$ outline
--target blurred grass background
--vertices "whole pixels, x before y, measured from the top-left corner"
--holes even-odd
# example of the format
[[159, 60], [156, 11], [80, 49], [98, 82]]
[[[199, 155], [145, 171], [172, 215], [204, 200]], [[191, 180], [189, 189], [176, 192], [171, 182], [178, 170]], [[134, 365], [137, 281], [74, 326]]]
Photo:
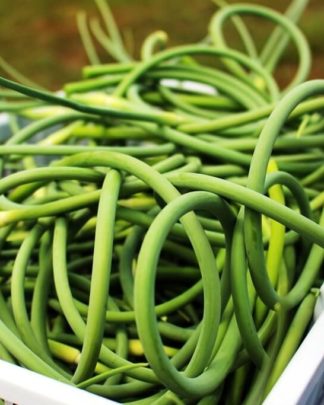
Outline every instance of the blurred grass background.
[[[79, 37], [76, 21], [77, 11], [84, 10], [90, 16], [99, 16], [93, 0], [0, 0], [0, 56], [33, 80], [50, 89], [58, 89], [66, 82], [80, 79], [80, 69], [88, 62]], [[136, 49], [136, 56], [144, 38], [153, 31], [160, 29], [165, 30], [169, 35], [169, 45], [197, 42], [206, 36], [208, 23], [216, 7], [210, 0], [110, 0], [110, 4], [119, 27], [126, 37], [129, 48]], [[324, 0], [310, 0], [309, 5], [300, 22], [300, 26], [308, 39], [313, 53], [313, 61], [312, 78], [324, 78]], [[286, 81], [292, 76], [296, 60], [293, 46], [286, 54], [280, 69], [280, 81]], [[270, 28], [260, 19], [251, 19], [251, 30], [259, 43], [265, 40]], [[251, 3], [267, 5], [282, 11], [286, 9], [291, 0], [274, 1], [268, 0], [250, 0]], [[110, 60], [102, 50], [100, 55], [104, 63]]]

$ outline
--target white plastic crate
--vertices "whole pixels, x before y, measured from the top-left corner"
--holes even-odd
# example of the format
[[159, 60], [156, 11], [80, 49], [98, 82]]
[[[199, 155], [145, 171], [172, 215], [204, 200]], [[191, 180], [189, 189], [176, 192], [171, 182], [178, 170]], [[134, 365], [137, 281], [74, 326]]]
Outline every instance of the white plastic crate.
[[14, 403], [20, 405], [112, 405], [117, 403], [101, 397], [88, 392], [43, 376], [18, 366], [13, 365], [0, 360], [0, 397], [4, 398], [10, 404]]
[[[324, 405], [324, 284], [315, 309], [313, 325], [300, 347], [291, 360], [280, 378], [262, 405]], [[0, 398], [7, 400], [6, 404], [31, 405], [111, 405], [118, 403], [51, 379], [25, 369], [0, 360]], [[0, 114], [0, 138], [5, 139], [9, 134], [6, 114]]]

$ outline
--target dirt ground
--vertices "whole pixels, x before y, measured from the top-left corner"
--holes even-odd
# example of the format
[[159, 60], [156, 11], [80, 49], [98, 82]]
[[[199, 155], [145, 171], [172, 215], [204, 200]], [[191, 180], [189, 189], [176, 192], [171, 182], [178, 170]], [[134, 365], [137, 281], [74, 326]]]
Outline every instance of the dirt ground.
[[[85, 10], [89, 17], [96, 17], [98, 13], [93, 0], [5, 0], [0, 1], [0, 56], [6, 60], [26, 75], [43, 86], [53, 89], [58, 89], [67, 81], [77, 80], [80, 76], [81, 67], [88, 63], [80, 41], [76, 23], [76, 14], [78, 10]], [[170, 44], [182, 44], [196, 42], [205, 37], [210, 19], [217, 6], [210, 0], [111, 0], [110, 3], [119, 26], [125, 36], [128, 47], [137, 55], [144, 38], [153, 31], [161, 29], [169, 33]], [[310, 43], [314, 58], [311, 78], [324, 78], [324, 0], [310, 0], [300, 25]], [[249, 21], [253, 35], [259, 46], [268, 35], [270, 27], [258, 18]], [[295, 53], [293, 47], [287, 52], [280, 71], [280, 80], [284, 81], [291, 76], [295, 67]], [[259, 4], [266, 4], [278, 10], [284, 10], [290, 1], [250, 1]], [[110, 60], [102, 50], [100, 56], [103, 62]]]

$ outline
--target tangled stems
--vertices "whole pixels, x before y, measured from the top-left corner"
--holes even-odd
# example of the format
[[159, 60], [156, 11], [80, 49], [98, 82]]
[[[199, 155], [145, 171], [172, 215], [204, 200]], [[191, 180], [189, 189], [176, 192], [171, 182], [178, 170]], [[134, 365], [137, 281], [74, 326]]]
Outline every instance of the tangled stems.
[[[269, 117], [259, 137], [258, 142], [254, 151], [248, 176], [247, 187], [252, 190], [262, 193], [263, 191], [267, 167], [275, 141], [288, 116], [301, 101], [308, 97], [323, 93], [324, 89], [324, 81], [316, 80], [302, 84], [295, 88], [280, 101]], [[277, 303], [284, 305], [294, 305], [294, 303], [289, 301], [288, 297], [282, 298], [276, 293], [267, 275], [264, 260], [262, 247], [261, 226], [261, 220], [260, 215], [250, 209], [246, 209], [244, 221], [245, 245], [252, 278], [256, 289], [260, 297], [265, 304], [271, 308]], [[324, 246], [324, 236], [323, 234], [318, 242], [320, 246]], [[301, 228], [300, 235], [305, 234]]]
[[[275, 104], [267, 104], [267, 105], [259, 107], [255, 109], [233, 115], [226, 116], [204, 122], [183, 123], [179, 125], [177, 129], [185, 132], [194, 134], [197, 133], [205, 133], [221, 131], [234, 127], [238, 127], [250, 123], [269, 117], [275, 106]], [[324, 104], [324, 100], [323, 97], [319, 97], [312, 100], [308, 100], [300, 103], [290, 115], [289, 120], [310, 112], [322, 109]]]
[[[258, 89], [255, 89], [239, 79], [231, 76], [227, 73], [202, 66], [170, 66], [165, 66], [157, 67], [153, 70], [145, 73], [144, 78], [162, 79], [169, 78], [180, 80], [188, 80], [197, 82], [201, 84], [206, 84], [212, 87], [217, 91], [220, 91], [230, 97], [229, 100], [233, 100], [233, 102], [248, 109], [253, 109], [268, 102], [268, 98], [259, 93]], [[167, 95], [163, 92], [164, 86], [160, 84], [159, 90], [163, 99]], [[126, 93], [130, 99], [131, 91], [135, 85], [133, 83]], [[190, 116], [191, 120], [196, 117], [191, 107]], [[215, 111], [213, 115], [215, 118]], [[205, 118], [211, 118], [210, 116]]]
[[[189, 173], [171, 177], [171, 181], [176, 185], [182, 187], [188, 187], [192, 189], [203, 189], [237, 201], [246, 206], [245, 210], [249, 208], [256, 212], [260, 212], [291, 228], [296, 225], [295, 220], [291, 222], [287, 220], [289, 215], [288, 211], [293, 212], [282, 205], [271, 200], [267, 199], [260, 194], [255, 194], [253, 198], [249, 198], [249, 190], [220, 179], [212, 178], [208, 176], [189, 174]], [[257, 364], [261, 365], [264, 361], [266, 356], [256, 332], [253, 319], [251, 318], [250, 307], [247, 297], [247, 288], [245, 278], [245, 269], [241, 267], [244, 266], [245, 254], [241, 248], [241, 258], [233, 262], [232, 268], [237, 270], [236, 275], [232, 277], [232, 294], [238, 299], [236, 307], [239, 311], [238, 319], [239, 323], [240, 331], [246, 347]], [[309, 256], [299, 279], [291, 290], [286, 295], [281, 298], [290, 307], [297, 305], [300, 300], [304, 297], [312, 284], [320, 268], [323, 258], [323, 245], [324, 241], [321, 223], [316, 226], [319, 233], [318, 242], [320, 246], [314, 245], [311, 250]], [[301, 209], [304, 214], [309, 215], [309, 206], [305, 199], [305, 195], [295, 181], [285, 176], [281, 176], [279, 171], [279, 174], [273, 174], [268, 181], [268, 185], [275, 182], [275, 176], [282, 180], [291, 187], [300, 203]], [[300, 235], [305, 236], [305, 228], [303, 224], [297, 231]], [[235, 247], [235, 258], [239, 257], [239, 248]], [[282, 209], [288, 213], [279, 217], [279, 213]], [[309, 221], [304, 217], [297, 213], [298, 219]], [[239, 231], [233, 235], [240, 235], [243, 237]], [[259, 201], [259, 197], [264, 198], [263, 202]], [[236, 246], [243, 246], [239, 244]]]
[[[142, 46], [142, 61], [132, 62], [126, 53], [116, 26], [103, 0], [97, 0], [109, 32], [107, 36], [97, 21], [91, 21], [89, 31], [84, 13], [78, 19], [88, 55], [93, 63], [98, 59], [90, 34], [123, 63], [88, 67], [84, 72], [86, 80], [66, 85], [62, 97], [0, 78], [0, 84], [16, 90], [0, 92], [6, 99], [0, 108], [14, 111], [33, 122], [25, 126], [13, 117], [10, 130], [13, 134], [0, 149], [3, 173], [0, 183], [0, 210], [1, 283], [0, 300], [1, 318], [0, 357], [107, 397], [136, 404], [200, 403], [259, 403], [287, 360], [283, 350], [276, 361], [292, 309], [300, 304], [314, 284], [323, 262], [324, 233], [323, 186], [323, 97], [308, 99], [324, 90], [323, 82], [314, 82], [295, 89], [280, 102], [281, 94], [272, 73], [289, 39], [295, 43], [299, 57], [299, 67], [289, 87], [304, 79], [309, 67], [309, 50], [302, 35], [290, 22], [298, 19], [306, 0], [294, 0], [285, 17], [259, 6], [225, 6], [213, 20], [210, 29], [219, 46], [191, 45], [160, 51], [165, 45], [166, 35], [160, 32], [153, 33]], [[278, 25], [259, 57], [252, 37], [240, 17], [252, 13]], [[249, 56], [230, 49], [222, 36], [225, 21], [230, 18], [236, 26]], [[228, 68], [224, 71], [200, 64], [201, 56], [220, 60]], [[292, 328], [283, 347], [295, 348], [300, 335]], [[250, 384], [245, 376], [255, 365], [258, 369]], [[25, 102], [25, 96], [39, 98], [42, 102]], [[237, 392], [248, 383], [247, 394]], [[226, 399], [228, 387], [236, 394]], [[307, 319], [312, 310], [307, 303]], [[267, 285], [260, 287], [263, 278]]]
[[[215, 192], [228, 198], [235, 198], [245, 205], [262, 212], [297, 231], [302, 235], [306, 235], [314, 240], [323, 241], [321, 236], [322, 230], [319, 226], [280, 204], [270, 200], [261, 194], [255, 193], [233, 183], [218, 179], [202, 175], [181, 173], [171, 176], [172, 182], [182, 187], [195, 187], [195, 180], [200, 189], [204, 188], [210, 191]], [[157, 191], [160, 190], [160, 195], [165, 198], [165, 194], [161, 194], [161, 188], [157, 180], [162, 180], [164, 184], [169, 184], [165, 178], [158, 174], [151, 168], [142, 162], [139, 162], [135, 159], [124, 155], [101, 153], [99, 152], [94, 154], [92, 153], [77, 155], [64, 159], [60, 164], [74, 164], [80, 166], [95, 166], [108, 165], [122, 170], [126, 169], [146, 182]], [[240, 190], [240, 197], [237, 199], [237, 191]], [[188, 177], [188, 183], [185, 182]]]
[[[84, 340], [86, 328], [86, 325], [75, 305], [70, 287], [67, 273], [66, 258], [67, 226], [66, 220], [63, 218], [58, 218], [55, 225], [53, 243], [53, 249], [57, 255], [53, 261], [54, 281], [59, 301], [62, 307], [62, 310], [71, 328], [77, 337], [82, 341]], [[130, 363], [113, 352], [105, 346], [101, 345], [99, 358], [112, 367], [129, 365]], [[130, 376], [134, 374], [135, 377], [153, 382], [155, 382], [154, 376], [146, 369], [140, 368], [130, 372]]]
[[252, 304], [249, 298], [246, 273], [247, 267], [244, 248], [243, 225], [243, 221], [242, 221], [244, 212], [243, 208], [238, 215], [233, 237], [232, 252], [233, 258], [231, 268], [231, 288], [236, 319], [238, 324], [244, 345], [246, 349], [257, 366], [261, 367], [264, 362], [269, 358], [263, 348], [257, 333], [254, 321], [251, 314], [251, 309]]
[[[172, 299], [155, 306], [155, 313], [157, 317], [162, 317], [174, 312], [179, 309], [183, 307], [193, 301], [196, 297], [200, 295], [202, 291], [202, 284], [201, 280], [200, 280], [183, 292]], [[119, 324], [131, 323], [135, 321], [135, 311], [118, 311], [110, 309], [106, 312], [105, 317], [106, 321], [114, 323], [121, 323]], [[83, 303], [75, 299], [74, 304], [82, 316], [87, 316], [88, 311], [88, 307]], [[50, 303], [53, 308], [59, 310], [59, 306], [56, 300], [51, 300]]]
[[[187, 173], [176, 173], [168, 175], [171, 182], [181, 187], [198, 187], [199, 182], [206, 190], [215, 192], [220, 195], [234, 200], [268, 216], [282, 223], [316, 243], [323, 247], [323, 232], [321, 228], [313, 222], [299, 215], [293, 211], [269, 199], [261, 194], [249, 190], [234, 183], [217, 178], [211, 178], [210, 176]], [[99, 166], [110, 166], [122, 170], [126, 170], [140, 178], [156, 191], [161, 186], [164, 190], [167, 183], [168, 190], [171, 185], [168, 180], [143, 162], [129, 156], [112, 152], [87, 152], [69, 157], [60, 161], [59, 165], [70, 166], [74, 165], [90, 167]], [[1, 191], [4, 192], [15, 186], [29, 182], [61, 178], [77, 178], [89, 181], [97, 181], [101, 179], [102, 175], [91, 170], [87, 169], [68, 167], [59, 167], [58, 163], [56, 168], [42, 168], [30, 170], [24, 173], [17, 173], [1, 180], [0, 187]], [[156, 181], [152, 180], [157, 177]]]
[[0, 85], [19, 92], [27, 96], [38, 99], [50, 104], [59, 105], [83, 113], [96, 115], [105, 118], [115, 118], [141, 120], [155, 122], [159, 124], [175, 125], [183, 121], [183, 118], [171, 113], [163, 112], [142, 112], [122, 111], [116, 108], [100, 107], [89, 106], [69, 99], [57, 96], [47, 91], [43, 91], [32, 88], [1, 77], [0, 78]]
[[12, 273], [12, 279], [11, 290], [13, 311], [13, 315], [20, 333], [24, 342], [35, 352], [40, 355], [38, 343], [33, 333], [29, 323], [24, 294], [24, 282], [25, 270], [30, 259], [30, 255], [33, 249], [45, 230], [43, 226], [37, 225], [29, 234], [29, 235], [21, 246], [16, 258]]
[[[213, 40], [215, 43], [221, 46], [226, 46], [223, 35], [222, 28], [225, 20], [235, 14], [249, 14], [261, 16], [274, 22], [283, 27], [285, 30], [291, 37], [294, 41], [299, 54], [299, 62], [298, 71], [286, 90], [295, 86], [303, 82], [307, 79], [309, 73], [311, 60], [310, 50], [307, 42], [305, 38], [298, 28], [288, 19], [276, 12], [265, 7], [254, 5], [245, 5], [231, 5], [217, 12], [210, 23], [210, 29]], [[245, 75], [245, 73], [237, 64], [230, 64], [234, 72], [240, 76]]]
[[175, 188], [171, 186], [170, 182], [180, 187], [197, 188], [201, 187], [207, 191], [215, 192], [217, 194], [238, 202], [266, 215], [294, 230], [320, 246], [324, 247], [324, 233], [322, 228], [312, 221], [300, 215], [292, 210], [273, 201], [259, 193], [254, 192], [234, 183], [217, 178], [213, 178], [205, 175], [186, 173], [176, 173], [169, 176], [170, 181], [143, 162], [129, 156], [113, 152], [85, 152], [61, 160], [59, 165], [88, 167], [101, 166], [108, 166], [131, 173], [141, 179], [160, 195], [160, 197], [167, 201], [177, 193]]
[[163, 144], [165, 145], [149, 146], [146, 149], [141, 146], [106, 146], [88, 146], [66, 145], [56, 145], [49, 147], [46, 145], [0, 145], [0, 156], [13, 155], [23, 156], [25, 155], [34, 156], [36, 155], [51, 156], [62, 155], [60, 156], [70, 155], [77, 153], [81, 153], [84, 151], [96, 151], [100, 150], [105, 151], [114, 151], [124, 153], [142, 158], [156, 156], [161, 156], [173, 152], [175, 148], [174, 144], [168, 143]]
[[106, 177], [102, 188], [99, 202], [97, 219], [98, 223], [96, 229], [94, 254], [93, 255], [93, 267], [91, 279], [91, 286], [88, 313], [83, 346], [78, 366], [73, 377], [74, 383], [79, 382], [91, 376], [95, 368], [100, 350], [104, 329], [104, 323], [110, 275], [112, 257], [115, 214], [117, 203], [121, 179], [119, 173], [115, 171], [110, 171]]
[[[160, 174], [142, 162], [122, 154], [104, 155], [98, 153], [90, 154], [73, 155], [61, 161], [62, 164], [84, 166], [108, 166], [118, 168], [122, 170], [127, 170], [147, 183], [166, 201], [169, 201], [180, 195], [176, 189]], [[55, 279], [55, 283], [58, 290], [58, 294], [60, 302], [65, 303], [70, 302], [72, 306], [68, 308], [65, 304], [65, 308], [70, 314], [66, 315], [71, 323], [74, 327], [77, 334], [83, 333], [84, 325], [80, 323], [81, 319], [79, 314], [76, 310], [70, 295], [67, 289], [68, 283], [66, 276], [62, 279], [65, 266], [65, 260], [62, 255], [61, 262], [55, 259], [54, 266], [54, 273], [61, 276]], [[190, 213], [181, 220], [186, 231], [192, 243], [199, 245], [201, 238], [205, 237], [200, 224], [194, 215]], [[55, 251], [61, 250], [61, 243], [66, 241], [65, 231], [66, 225], [61, 218], [57, 223], [57, 231], [54, 236]], [[202, 276], [204, 289], [210, 283], [209, 279], [210, 275], [203, 273]], [[140, 368], [136, 372], [137, 375], [142, 375], [142, 378], [148, 378], [147, 370], [143, 373]], [[75, 323], [77, 319], [80, 319], [77, 324]], [[119, 365], [125, 365], [124, 361]], [[216, 273], [211, 277], [216, 277]], [[63, 285], [64, 287], [65, 292], [63, 292]], [[117, 357], [113, 356], [114, 360]]]
[[141, 50], [141, 56], [143, 60], [149, 60], [153, 55], [155, 49], [158, 48], [164, 48], [168, 39], [168, 36], [166, 32], [162, 31], [156, 31], [149, 35], [144, 41]]
[[226, 180], [206, 175], [190, 173], [181, 173], [170, 176], [171, 183], [178, 187], [212, 192], [218, 195], [229, 199], [245, 206], [256, 212], [261, 213], [274, 220], [281, 223], [314, 243], [318, 244], [320, 247], [324, 247], [324, 231], [318, 224], [299, 214], [293, 210], [276, 202], [261, 194], [253, 192], [247, 188]]
[[34, 333], [29, 321], [26, 309], [26, 304], [24, 294], [24, 279], [26, 268], [28, 264], [32, 250], [45, 230], [43, 226], [37, 224], [32, 230], [24, 241], [17, 255], [12, 273], [11, 291], [13, 315], [17, 325], [20, 334], [25, 344], [36, 354], [50, 365], [53, 369], [58, 371], [65, 377], [69, 376], [66, 372], [60, 369], [50, 357], [46, 349], [40, 345]]
[[44, 350], [49, 354], [50, 352], [48, 345], [46, 329], [47, 315], [46, 317], [47, 303], [50, 291], [50, 282], [52, 275], [52, 268], [51, 264], [52, 260], [51, 243], [51, 232], [47, 232], [42, 236], [39, 252], [39, 272], [38, 270], [32, 301], [30, 322], [37, 340]]
[[[137, 328], [147, 357], [151, 366], [161, 381], [178, 394], [197, 396], [206, 390], [213, 391], [213, 387], [208, 384], [202, 385], [205, 380], [204, 373], [196, 378], [189, 378], [176, 371], [164, 353], [155, 320], [154, 305], [154, 282], [158, 256], [172, 224], [180, 217], [193, 209], [207, 209], [219, 216], [224, 225], [229, 245], [232, 231], [228, 224], [230, 211], [226, 207], [222, 201], [213, 194], [201, 192], [193, 192], [177, 198], [163, 209], [154, 220], [145, 237], [139, 254], [134, 289], [134, 299]], [[215, 265], [214, 256], [205, 237], [204, 243], [196, 244], [192, 240], [193, 248], [196, 254], [202, 275], [202, 279], [205, 287], [204, 292], [204, 311], [199, 339], [194, 353], [186, 370], [187, 375], [194, 377], [202, 372], [209, 362], [212, 348], [216, 337], [221, 308], [220, 293], [220, 284], [217, 278], [217, 272]], [[152, 238], [158, 232], [160, 238]]]
[[[171, 50], [162, 51], [155, 55], [150, 59], [139, 64], [123, 79], [114, 92], [115, 95], [120, 97], [124, 95], [133, 83], [149, 70], [162, 62], [179, 57], [184, 55], [199, 54], [213, 55], [219, 57], [229, 58], [239, 62], [261, 76], [265, 81], [268, 90], [272, 99], [276, 100], [278, 97], [278, 91], [277, 86], [271, 77], [257, 62], [251, 60], [241, 53], [224, 48], [219, 48], [219, 49], [201, 45], [192, 45], [190, 46], [184, 46], [175, 48]], [[249, 85], [253, 88], [252, 84]]]

